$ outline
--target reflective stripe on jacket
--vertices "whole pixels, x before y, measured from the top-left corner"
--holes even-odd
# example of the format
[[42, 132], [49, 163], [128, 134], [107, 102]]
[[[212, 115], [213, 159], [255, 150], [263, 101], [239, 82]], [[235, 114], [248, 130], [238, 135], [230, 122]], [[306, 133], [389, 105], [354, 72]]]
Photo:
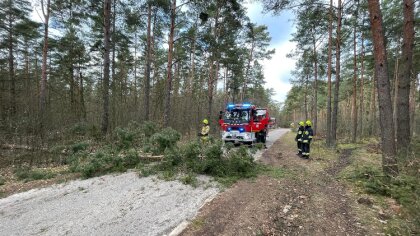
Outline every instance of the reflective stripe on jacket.
[[205, 125], [202, 127], [201, 134], [203, 136], [208, 136], [210, 130], [210, 126], [209, 125]]
[[310, 126], [306, 126], [302, 136], [302, 139], [304, 143], [307, 143], [311, 141], [313, 137], [313, 131], [311, 127]]
[[303, 126], [299, 126], [299, 127], [295, 140], [301, 142], [302, 140], [302, 136], [304, 131], [304, 127]]

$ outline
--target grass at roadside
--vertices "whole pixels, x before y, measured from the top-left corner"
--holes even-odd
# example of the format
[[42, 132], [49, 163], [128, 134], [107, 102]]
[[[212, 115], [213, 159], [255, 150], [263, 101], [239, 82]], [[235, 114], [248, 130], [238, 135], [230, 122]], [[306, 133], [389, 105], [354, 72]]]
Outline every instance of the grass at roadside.
[[[400, 174], [398, 178], [394, 179], [389, 182], [384, 179], [384, 175], [382, 171], [382, 157], [378, 140], [370, 138], [362, 140], [357, 143], [339, 143], [336, 149], [327, 148], [323, 139], [314, 140], [311, 145], [311, 155], [312, 161], [303, 164], [309, 175], [320, 173], [331, 168], [337, 168], [337, 165], [340, 161], [345, 162], [338, 165], [339, 169], [345, 167], [336, 177], [339, 181], [346, 184], [350, 190], [349, 193], [355, 201], [359, 202], [355, 210], [364, 224], [381, 230], [387, 235], [416, 235], [420, 233], [420, 193], [418, 172], [420, 164], [420, 159], [414, 155], [420, 152], [420, 142], [414, 140], [411, 152], [399, 156]], [[291, 132], [282, 141], [289, 147], [295, 147], [294, 137], [295, 133]], [[351, 149], [351, 155], [348, 160], [339, 159]]]
[[[349, 166], [347, 166], [339, 173], [337, 178], [348, 185], [355, 197], [360, 200], [360, 209], [358, 212], [366, 222], [365, 223], [382, 229], [384, 233], [391, 235], [414, 235], [420, 232], [420, 198], [419, 177], [413, 174], [413, 169], [419, 166], [414, 155], [410, 156], [413, 158], [407, 158], [407, 154], [403, 157], [399, 156], [400, 172], [400, 176], [389, 181], [386, 180], [382, 171], [382, 158], [377, 140], [368, 139], [355, 144], [351, 144], [343, 143], [338, 145], [337, 150], [332, 150], [325, 147], [322, 142], [315, 141], [313, 150], [314, 160], [323, 163], [321, 168], [326, 168], [334, 162], [338, 160], [341, 152], [345, 149], [351, 149], [352, 153]], [[413, 147], [411, 152], [415, 153], [419, 147]]]

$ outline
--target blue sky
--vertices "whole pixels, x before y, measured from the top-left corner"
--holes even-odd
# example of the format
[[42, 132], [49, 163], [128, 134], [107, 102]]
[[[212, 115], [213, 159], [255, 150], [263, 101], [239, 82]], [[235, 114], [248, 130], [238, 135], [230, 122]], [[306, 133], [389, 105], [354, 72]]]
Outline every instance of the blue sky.
[[265, 79], [267, 83], [265, 85], [266, 88], [273, 88], [276, 94], [273, 99], [279, 102], [283, 102], [286, 98], [287, 92], [291, 89], [291, 85], [289, 81], [291, 72], [294, 68], [295, 60], [286, 57], [286, 55], [292, 51], [295, 47], [295, 43], [289, 41], [293, 32], [294, 28], [292, 20], [294, 15], [286, 12], [274, 17], [271, 13], [262, 14], [262, 7], [260, 3], [253, 1], [250, 3], [246, 3], [245, 6], [248, 9], [247, 14], [251, 21], [260, 25], [266, 25], [272, 38], [270, 46], [270, 49], [274, 48], [276, 51], [271, 60], [264, 60], [263, 62]]

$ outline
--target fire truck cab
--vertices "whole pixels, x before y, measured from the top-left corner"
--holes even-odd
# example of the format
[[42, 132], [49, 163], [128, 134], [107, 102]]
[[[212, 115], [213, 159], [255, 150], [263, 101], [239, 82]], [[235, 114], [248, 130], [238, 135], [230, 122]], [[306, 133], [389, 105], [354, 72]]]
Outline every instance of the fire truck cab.
[[265, 143], [268, 132], [269, 122], [270, 124], [270, 119], [268, 111], [266, 108], [257, 108], [255, 105], [243, 103], [245, 104], [229, 104], [224, 112], [220, 112], [219, 123], [222, 130], [222, 140], [225, 142], [232, 142], [236, 144], [251, 144], [260, 142]]

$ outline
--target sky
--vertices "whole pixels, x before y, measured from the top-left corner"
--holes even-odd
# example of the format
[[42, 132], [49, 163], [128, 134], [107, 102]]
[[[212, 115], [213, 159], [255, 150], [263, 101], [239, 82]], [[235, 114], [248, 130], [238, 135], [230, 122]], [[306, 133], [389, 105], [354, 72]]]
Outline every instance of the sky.
[[292, 20], [293, 16], [291, 13], [285, 12], [275, 16], [270, 13], [262, 13], [262, 7], [260, 3], [253, 1], [250, 3], [246, 3], [245, 6], [248, 9], [247, 14], [253, 23], [257, 23], [259, 25], [266, 25], [272, 38], [269, 49], [275, 49], [275, 53], [270, 60], [263, 60], [264, 75], [266, 80], [265, 88], [273, 88], [276, 93], [272, 99], [280, 102], [284, 102], [287, 94], [292, 86], [289, 81], [291, 77], [291, 72], [294, 68], [295, 64], [295, 60], [286, 57], [286, 55], [292, 51], [295, 47], [295, 43], [289, 41], [294, 29]]

